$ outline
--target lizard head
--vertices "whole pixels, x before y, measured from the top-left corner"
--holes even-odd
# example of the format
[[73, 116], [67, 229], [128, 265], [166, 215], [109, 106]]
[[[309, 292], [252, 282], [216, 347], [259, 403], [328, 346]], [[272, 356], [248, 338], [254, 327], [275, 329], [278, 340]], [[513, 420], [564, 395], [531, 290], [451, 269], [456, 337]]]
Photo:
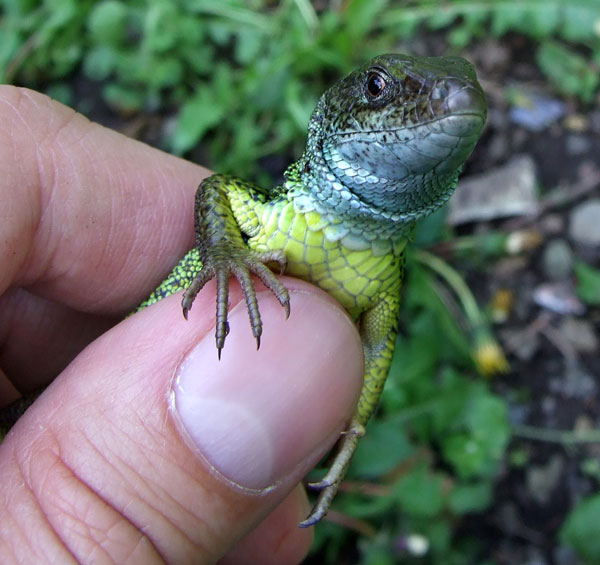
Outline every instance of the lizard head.
[[482, 131], [486, 117], [486, 101], [472, 65], [460, 57], [416, 57], [405, 55], [380, 55], [338, 82], [323, 95], [311, 119], [307, 152], [311, 163], [320, 167], [329, 180], [351, 194], [351, 198], [368, 209], [368, 215], [378, 211], [402, 220], [410, 221], [431, 212], [450, 197], [463, 164], [472, 151]]

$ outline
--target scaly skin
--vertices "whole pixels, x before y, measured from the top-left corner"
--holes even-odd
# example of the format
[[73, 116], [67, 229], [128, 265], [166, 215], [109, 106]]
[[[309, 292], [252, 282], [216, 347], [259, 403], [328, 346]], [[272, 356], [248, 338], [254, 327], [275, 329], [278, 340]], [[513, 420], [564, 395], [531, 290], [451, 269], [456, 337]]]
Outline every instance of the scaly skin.
[[377, 57], [336, 84], [322, 96], [310, 120], [307, 147], [300, 160], [288, 168], [284, 185], [269, 191], [231, 176], [215, 175], [203, 181], [197, 190], [195, 216], [197, 247], [188, 253], [140, 309], [182, 289], [186, 289], [182, 303], [186, 318], [197, 293], [213, 276], [217, 281], [216, 345], [220, 357], [228, 330], [227, 317], [229, 277], [232, 273], [239, 280], [247, 303], [252, 330], [259, 346], [262, 326], [250, 272], [260, 278], [289, 313], [288, 291], [264, 264], [277, 263], [286, 272], [320, 286], [338, 300], [359, 324], [365, 359], [365, 379], [358, 406], [346, 432], [341, 436], [335, 458], [327, 475], [312, 487], [321, 490], [317, 503], [301, 527], [313, 525], [325, 515], [343, 477], [366, 424], [376, 407], [390, 367], [395, 341], [403, 267], [403, 251], [415, 221], [440, 207], [452, 194], [461, 168], [480, 136], [486, 117], [485, 100], [472, 66], [461, 58], [419, 58], [397, 54]]
[[338, 300], [358, 323], [366, 361], [364, 383], [356, 411], [340, 441], [331, 468], [324, 478], [312, 486], [321, 491], [315, 507], [300, 527], [312, 526], [326, 514], [366, 425], [376, 407], [388, 373], [394, 347], [403, 269], [403, 251], [416, 220], [439, 208], [452, 194], [461, 168], [481, 134], [486, 115], [485, 100], [471, 64], [460, 58], [423, 58], [400, 55], [384, 55], [375, 58], [334, 85], [321, 98], [310, 120], [306, 150], [299, 160], [288, 168], [284, 185], [268, 191], [234, 177], [215, 175], [201, 182], [196, 195], [195, 220], [197, 243], [139, 309], [185, 288], [182, 306], [186, 318], [197, 293], [210, 278], [217, 278], [216, 346], [220, 357], [228, 331], [227, 315], [229, 279], [233, 273], [240, 283], [248, 306], [251, 326], [259, 346], [262, 329], [251, 273], [259, 277], [289, 313], [289, 298], [286, 288], [265, 264], [279, 264], [279, 269], [318, 285]]

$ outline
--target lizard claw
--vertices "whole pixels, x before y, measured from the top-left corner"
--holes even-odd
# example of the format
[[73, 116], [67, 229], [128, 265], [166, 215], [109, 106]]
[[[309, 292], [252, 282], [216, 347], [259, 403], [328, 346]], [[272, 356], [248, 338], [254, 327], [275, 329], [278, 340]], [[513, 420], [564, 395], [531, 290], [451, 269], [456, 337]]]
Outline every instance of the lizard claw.
[[216, 327], [215, 334], [216, 344], [219, 360], [227, 336], [229, 332], [228, 315], [229, 280], [231, 273], [235, 276], [241, 287], [248, 311], [252, 332], [259, 350], [262, 331], [262, 322], [258, 306], [252, 274], [258, 277], [268, 289], [272, 291], [284, 309], [287, 319], [290, 313], [289, 293], [284, 285], [265, 264], [275, 262], [279, 264], [281, 271], [285, 269], [287, 262], [284, 253], [276, 251], [265, 253], [257, 253], [245, 248], [218, 253], [204, 258], [204, 264], [202, 270], [193, 280], [184, 294], [182, 301], [183, 314], [186, 319], [194, 301], [198, 293], [210, 279], [215, 278], [217, 284]]
[[210, 279], [214, 277], [216, 273], [205, 265], [194, 278], [183, 294], [182, 303], [182, 309], [184, 317], [187, 321], [189, 312], [198, 293]]
[[356, 449], [358, 440], [364, 433], [364, 426], [358, 422], [356, 416], [352, 421], [349, 429], [343, 433], [339, 441], [338, 447], [332, 464], [329, 470], [323, 479], [317, 482], [311, 483], [308, 486], [312, 489], [320, 490], [318, 498], [308, 517], [303, 521], [299, 523], [299, 527], [304, 528], [312, 526], [322, 519], [327, 513], [332, 501], [335, 496]]

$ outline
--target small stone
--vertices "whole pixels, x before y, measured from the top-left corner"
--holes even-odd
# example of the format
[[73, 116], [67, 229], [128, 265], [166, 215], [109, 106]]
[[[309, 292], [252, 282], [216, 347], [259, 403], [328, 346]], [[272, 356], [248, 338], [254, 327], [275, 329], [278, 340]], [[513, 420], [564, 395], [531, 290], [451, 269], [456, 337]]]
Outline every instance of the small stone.
[[493, 162], [499, 162], [505, 159], [506, 155], [510, 154], [511, 148], [511, 143], [507, 134], [507, 132], [500, 129], [495, 129], [499, 134], [492, 136], [488, 149], [488, 158]]
[[596, 110], [598, 111], [592, 111], [589, 116], [590, 120], [591, 128], [594, 133], [600, 133], [600, 110]]
[[569, 230], [569, 234], [572, 239], [579, 244], [592, 245], [600, 245], [600, 199], [596, 198], [583, 202], [574, 208], [570, 215]]
[[593, 328], [592, 323], [585, 319], [579, 319], [569, 316], [562, 318], [558, 327], [558, 330], [563, 339], [569, 343], [575, 350], [581, 353], [597, 353], [599, 345], [599, 340]]
[[549, 236], [555, 236], [561, 234], [565, 231], [565, 222], [563, 216], [560, 214], [548, 214], [541, 218], [540, 222], [541, 230]]
[[543, 505], [547, 504], [553, 491], [557, 486], [564, 467], [564, 461], [563, 457], [557, 454], [552, 456], [545, 465], [533, 466], [528, 469], [526, 477], [526, 481], [528, 489], [532, 497], [538, 504]]
[[572, 272], [574, 260], [573, 254], [567, 242], [563, 239], [558, 238], [549, 242], [545, 247], [542, 259], [542, 263], [544, 272], [547, 277], [552, 280], [563, 280], [569, 277]]
[[524, 565], [548, 565], [548, 562], [544, 555], [542, 550], [534, 545], [529, 545], [526, 550], [526, 556], [525, 560]]
[[508, 534], [516, 534], [522, 527], [518, 509], [515, 503], [507, 501], [508, 502], [500, 502], [499, 508], [497, 512], [497, 517], [502, 531], [506, 532]]
[[597, 388], [596, 380], [582, 367], [578, 361], [574, 360], [569, 362], [565, 363], [564, 373], [560, 376], [553, 378], [549, 381], [549, 389], [553, 392], [568, 398], [577, 398], [584, 399], [595, 395]]
[[573, 428], [575, 432], [586, 432], [595, 429], [595, 424], [593, 419], [586, 415], [582, 415], [577, 417], [575, 424]]
[[511, 121], [524, 128], [531, 131], [538, 132], [543, 130], [563, 117], [566, 111], [566, 107], [564, 103], [557, 99], [552, 99], [534, 92], [529, 92], [522, 90], [517, 93], [515, 104], [509, 111], [509, 116]]
[[523, 154], [514, 157], [503, 166], [479, 175], [474, 175], [460, 181], [454, 196], [451, 200], [448, 221], [452, 226], [474, 221], [488, 220], [504, 217], [526, 215], [536, 212], [538, 208], [537, 179], [535, 163], [531, 157]]
[[498, 69], [503, 70], [511, 61], [511, 52], [507, 45], [502, 44], [496, 40], [486, 40], [482, 48], [479, 52], [480, 62], [480, 66], [489, 73]]
[[589, 128], [589, 120], [584, 114], [574, 113], [565, 117], [564, 123], [565, 129], [576, 132], [582, 132]]
[[495, 276], [502, 280], [512, 280], [522, 271], [528, 267], [528, 259], [524, 256], [508, 256], [506, 257], [500, 258], [494, 266], [494, 276]]
[[566, 546], [559, 546], [554, 549], [553, 554], [555, 565], [580, 565], [581, 562], [577, 554], [573, 548]]
[[576, 295], [574, 287], [570, 281], [560, 281], [552, 283], [544, 283], [537, 286], [534, 290], [533, 295], [533, 299], [536, 304], [546, 309], [559, 314], [566, 315], [570, 314], [581, 315], [585, 312], [585, 307]]
[[534, 334], [523, 337], [519, 331], [515, 337], [517, 338], [507, 342], [511, 344], [511, 353], [521, 361], [527, 362], [531, 360], [541, 347], [541, 341], [538, 334]]
[[556, 399], [552, 396], [547, 395], [542, 398], [541, 406], [542, 412], [546, 415], [553, 415], [556, 410]]
[[530, 229], [531, 230], [518, 230], [510, 233], [506, 240], [505, 250], [510, 254], [518, 254], [531, 252], [540, 246], [543, 241], [543, 235], [538, 231]]
[[591, 149], [591, 141], [589, 138], [582, 135], [572, 134], [566, 137], [566, 144], [565, 146], [567, 154], [575, 156], [585, 154]]

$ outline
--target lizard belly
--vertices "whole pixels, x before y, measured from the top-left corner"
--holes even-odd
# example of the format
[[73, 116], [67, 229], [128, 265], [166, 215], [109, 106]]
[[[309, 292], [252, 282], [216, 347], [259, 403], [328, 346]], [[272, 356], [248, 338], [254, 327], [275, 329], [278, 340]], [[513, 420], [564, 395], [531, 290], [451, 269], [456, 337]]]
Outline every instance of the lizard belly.
[[288, 263], [286, 273], [308, 281], [322, 288], [336, 299], [356, 318], [372, 304], [374, 298], [385, 292], [397, 283], [401, 272], [400, 265], [400, 258], [391, 254], [375, 256], [371, 249], [359, 250], [352, 250], [337, 241], [328, 240], [322, 230], [311, 228], [307, 222], [305, 214], [294, 212], [292, 203], [287, 203], [276, 210], [272, 210], [259, 232], [247, 242], [252, 249], [261, 252], [280, 250], [285, 253]]

